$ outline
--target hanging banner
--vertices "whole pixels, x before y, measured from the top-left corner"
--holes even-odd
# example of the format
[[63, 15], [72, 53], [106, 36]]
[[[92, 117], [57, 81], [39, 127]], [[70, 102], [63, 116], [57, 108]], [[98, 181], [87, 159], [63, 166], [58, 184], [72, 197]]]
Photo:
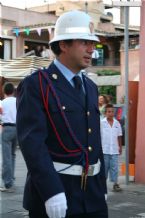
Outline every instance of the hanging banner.
[[40, 28], [38, 28], [36, 29], [39, 36], [41, 36], [41, 30], [43, 29]]
[[25, 32], [28, 37], [30, 33], [30, 29], [29, 28], [25, 28], [24, 31]]
[[48, 27], [48, 33], [51, 35], [52, 30], [51, 27]]
[[24, 32], [27, 36], [29, 36], [31, 31], [32, 31], [34, 32], [35, 30], [40, 37], [43, 29], [45, 30], [48, 30], [48, 32], [51, 36], [52, 31], [52, 27], [48, 27], [47, 29], [42, 27], [39, 27], [35, 29], [31, 28], [33, 29], [27, 27], [23, 29], [22, 29], [18, 27], [14, 27], [13, 29], [9, 30], [6, 29], [2, 30], [2, 26], [0, 24], [0, 37], [2, 37], [2, 34], [7, 35], [8, 35], [8, 31], [9, 31], [16, 35], [17, 38], [20, 34], [20, 33]]
[[14, 28], [13, 30], [13, 34], [14, 32], [18, 38], [19, 35], [19, 31], [20, 32], [18, 28]]

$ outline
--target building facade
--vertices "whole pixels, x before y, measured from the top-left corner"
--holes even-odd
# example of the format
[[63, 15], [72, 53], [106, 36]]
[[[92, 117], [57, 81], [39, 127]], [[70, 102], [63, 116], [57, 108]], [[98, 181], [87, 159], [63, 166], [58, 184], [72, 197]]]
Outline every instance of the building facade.
[[[52, 37], [54, 32], [54, 27], [56, 20], [60, 14], [64, 12], [69, 10], [76, 9], [85, 11], [91, 15], [95, 24], [95, 32], [97, 36], [99, 36], [100, 41], [95, 48], [99, 51], [99, 57], [96, 62], [96, 65], [90, 67], [88, 71], [95, 73], [99, 70], [103, 70], [107, 69], [119, 71], [121, 72], [121, 78], [120, 83], [112, 84], [117, 87], [116, 90], [117, 101], [118, 103], [124, 94], [124, 68], [123, 70], [124, 62], [123, 58], [124, 30], [124, 26], [120, 25], [115, 25], [111, 22], [113, 17], [109, 14], [105, 14], [105, 6], [102, 1], [98, 0], [82, 1], [73, 1], [59, 1], [55, 4], [50, 4], [29, 9], [25, 10], [0, 5], [1, 17], [1, 21], [0, 54], [0, 58], [6, 60], [12, 59], [30, 54], [37, 54], [37, 48], [42, 49], [42, 46], [48, 46], [49, 41]], [[130, 28], [129, 34], [130, 44], [130, 48], [134, 49], [138, 43], [139, 37], [139, 29], [135, 28]], [[97, 84], [102, 87], [102, 82]], [[138, 71], [134, 70], [137, 75]], [[136, 56], [137, 54], [136, 50], [135, 52]], [[103, 84], [105, 87], [106, 83]]]
[[52, 31], [51, 31], [54, 27], [57, 17], [53, 15], [26, 10], [0, 5], [0, 38], [0, 58], [6, 60], [15, 58], [24, 55], [24, 54], [27, 50], [29, 51], [28, 47], [30, 43], [27, 42], [33, 42], [35, 49], [35, 45], [40, 43], [44, 44], [48, 44], [49, 41], [51, 37]]

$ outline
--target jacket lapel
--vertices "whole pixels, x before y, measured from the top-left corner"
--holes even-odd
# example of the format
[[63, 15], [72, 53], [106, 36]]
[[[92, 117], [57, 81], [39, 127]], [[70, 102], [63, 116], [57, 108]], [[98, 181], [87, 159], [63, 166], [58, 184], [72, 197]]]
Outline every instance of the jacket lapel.
[[55, 64], [52, 63], [49, 67], [47, 71], [48, 71], [49, 79], [51, 80], [54, 87], [57, 93], [57, 89], [58, 89], [70, 98], [71, 98], [83, 107], [85, 108], [85, 104], [84, 106], [83, 104], [80, 100], [76, 90], [74, 88], [66, 79], [63, 75], [58, 69], [55, 65]]
[[84, 77], [84, 83], [86, 92], [87, 106], [88, 109], [95, 105], [97, 109], [97, 102], [98, 100], [96, 95], [97, 89], [94, 95], [94, 87], [92, 87], [92, 80], [90, 83], [90, 79], [88, 79], [85, 75]]

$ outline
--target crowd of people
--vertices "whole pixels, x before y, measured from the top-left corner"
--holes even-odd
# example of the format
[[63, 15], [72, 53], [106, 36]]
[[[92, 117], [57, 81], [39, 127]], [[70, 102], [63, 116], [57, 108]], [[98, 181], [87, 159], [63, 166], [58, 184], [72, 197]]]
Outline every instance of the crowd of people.
[[[114, 118], [114, 109], [111, 103], [111, 97], [108, 101], [103, 95], [98, 96], [98, 89], [95, 83], [81, 72], [90, 65], [93, 52], [98, 39], [92, 32], [91, 19], [89, 15], [83, 12], [77, 11], [72, 11], [62, 14], [56, 23], [54, 37], [50, 42], [50, 46], [56, 58], [48, 68], [43, 71], [37, 71], [23, 80], [19, 85], [17, 89], [17, 111], [16, 108], [16, 98], [14, 95], [14, 87], [12, 83], [6, 83], [4, 87], [4, 98], [1, 103], [0, 107], [0, 111], [2, 118], [2, 177], [4, 184], [0, 191], [13, 192], [15, 161], [15, 152], [17, 144], [17, 140], [25, 160], [28, 171], [24, 194], [23, 206], [29, 213], [29, 218], [60, 218], [64, 217], [69, 218], [108, 218], [107, 195], [107, 183], [108, 173], [110, 173], [110, 178], [113, 183], [113, 191], [121, 191], [118, 181], [118, 157], [122, 150], [121, 136], [122, 134], [120, 123]], [[41, 54], [49, 58], [49, 52], [44, 49]], [[37, 49], [36, 55], [40, 56], [40, 47]]]

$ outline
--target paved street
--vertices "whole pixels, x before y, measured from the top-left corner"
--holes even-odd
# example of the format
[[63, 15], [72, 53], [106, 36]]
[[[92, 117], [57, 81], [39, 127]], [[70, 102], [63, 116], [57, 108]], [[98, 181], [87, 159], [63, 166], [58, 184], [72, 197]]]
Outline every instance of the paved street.
[[[112, 192], [112, 183], [111, 185], [108, 181], [108, 192], [109, 190], [108, 198], [109, 214], [109, 218], [141, 218], [145, 217], [145, 185], [137, 185], [132, 182], [127, 187], [125, 184], [125, 178], [121, 177], [120, 176], [120, 181], [122, 189], [124, 190], [120, 193], [116, 193]], [[19, 149], [17, 149], [16, 171], [16, 175], [15, 188], [16, 189], [15, 193], [0, 193], [0, 203], [1, 207], [0, 216], [2, 218], [22, 218], [27, 217], [27, 213], [22, 207], [22, 200], [23, 188], [25, 180], [26, 173], [26, 169], [23, 158]]]

